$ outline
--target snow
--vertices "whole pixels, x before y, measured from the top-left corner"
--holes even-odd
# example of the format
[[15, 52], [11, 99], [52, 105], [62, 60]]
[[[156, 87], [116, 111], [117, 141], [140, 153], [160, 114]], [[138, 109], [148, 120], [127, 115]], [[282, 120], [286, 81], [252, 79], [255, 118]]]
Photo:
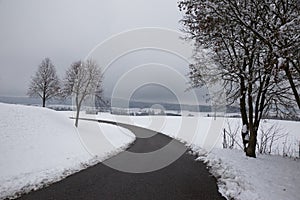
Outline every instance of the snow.
[[[296, 121], [274, 120], [269, 120], [271, 119], [267, 120], [262, 120], [258, 134], [258, 142], [260, 142], [261, 132], [263, 129], [265, 132], [273, 126], [276, 128], [278, 128], [279, 134], [285, 135], [287, 135], [274, 142], [273, 146], [272, 151], [271, 153], [275, 155], [282, 155], [285, 153], [292, 157], [299, 157], [299, 152], [300, 133], [299, 135], [300, 122]], [[239, 132], [239, 127], [241, 123], [241, 119], [237, 118], [229, 118], [225, 120], [224, 128], [229, 131], [229, 126], [230, 126], [232, 130], [238, 130], [236, 141], [242, 146], [242, 141]], [[217, 147], [221, 147], [220, 143]]]
[[0, 153], [0, 200], [9, 197], [16, 197], [21, 193], [28, 192], [60, 180], [71, 174], [102, 161], [107, 158], [118, 153], [128, 147], [135, 139], [135, 135], [126, 129], [106, 124], [100, 124], [96, 122], [80, 121], [78, 130], [73, 126], [74, 122], [67, 117], [65, 113], [58, 112], [44, 108], [16, 105], [12, 105], [0, 103]]
[[247, 133], [247, 125], [244, 124], [242, 128], [242, 133]]
[[[213, 120], [213, 118], [205, 117], [198, 115], [198, 117], [152, 116], [124, 116], [112, 115], [108, 113], [101, 113], [93, 118], [131, 124], [154, 130], [178, 139], [186, 143], [191, 148], [191, 153], [198, 156], [197, 160], [204, 161], [208, 166], [211, 172], [217, 179], [220, 193], [228, 199], [245, 200], [298, 200], [300, 195], [299, 185], [300, 185], [300, 159], [283, 158], [282, 156], [261, 155], [259, 153], [256, 158], [247, 158], [242, 150], [235, 149], [231, 150], [227, 149], [221, 149], [222, 145], [222, 132], [223, 128], [228, 129], [229, 124], [235, 128], [241, 124], [241, 119], [237, 118], [230, 118]], [[291, 142], [300, 141], [299, 129], [300, 127], [300, 122], [273, 120], [263, 120], [262, 125], [267, 128], [275, 124], [285, 129], [281, 130], [290, 134]], [[220, 132], [217, 137], [212, 149], [208, 149], [204, 150], [204, 141], [206, 136], [216, 131]], [[242, 144], [240, 134], [241, 130], [239, 130], [237, 136], [237, 141]], [[283, 141], [277, 141], [277, 145], [281, 148]], [[191, 135], [192, 130], [195, 134]]]
[[279, 58], [278, 59], [278, 66], [279, 68], [282, 67], [283, 63], [284, 65], [285, 59], [281, 57]]
[[203, 153], [203, 151], [192, 146], [192, 150], [199, 153], [197, 160], [203, 160], [210, 168], [211, 173], [218, 178], [218, 184], [220, 193], [229, 199], [233, 198], [237, 200], [298, 200], [300, 195], [299, 187], [300, 183], [300, 164], [299, 160], [294, 160], [278, 156], [260, 155], [256, 158], [250, 158], [245, 156], [244, 152], [239, 150], [219, 149], [217, 148], [207, 154]]
[[159, 132], [170, 136], [177, 139], [185, 141], [189, 143], [194, 143], [198, 145], [203, 145], [203, 138], [206, 138], [209, 133], [212, 126], [215, 122], [214, 118], [202, 117], [193, 117], [171, 116], [132, 116], [116, 115], [112, 115], [108, 113], [101, 113], [95, 118], [103, 120], [116, 121], [122, 123], [129, 124], [145, 128]]
[[[223, 129], [229, 130], [229, 125], [232, 130], [239, 128], [242, 123], [241, 118], [227, 118], [217, 117], [215, 121], [213, 117], [204, 117], [208, 115], [197, 114], [193, 117], [181, 116], [136, 116], [114, 115], [107, 113], [101, 113], [97, 115], [83, 115], [83, 117], [98, 119], [130, 124], [153, 130], [168, 135], [172, 137], [204, 148], [206, 140], [211, 135], [215, 136], [215, 141], [208, 146], [207, 151], [214, 147], [217, 148], [222, 148]], [[300, 140], [299, 127], [300, 129], [300, 122], [279, 120], [263, 120], [260, 125], [266, 130], [275, 124], [280, 128], [283, 133], [287, 133], [289, 142], [291, 146], [291, 154], [293, 155], [298, 154], [298, 144]], [[285, 138], [282, 138], [274, 143], [274, 147], [278, 145], [278, 148], [273, 148], [273, 153], [281, 155], [284, 147], [283, 145]], [[241, 127], [237, 133], [236, 139], [240, 146], [244, 146], [241, 139]], [[239, 148], [236, 144], [237, 149]]]
[[[127, 129], [113, 125], [109, 124], [101, 124], [96, 122], [83, 120], [79, 121], [79, 125], [78, 130], [80, 134], [80, 138], [82, 143], [87, 151], [93, 156], [97, 156], [102, 161], [124, 150], [128, 147], [128, 144], [131, 144], [135, 139], [135, 135]], [[106, 152], [110, 152], [109, 154]]]
[[[1, 153], [0, 160], [0, 199], [10, 196], [16, 196], [21, 192], [26, 192], [60, 180], [71, 174], [103, 160], [118, 153], [126, 148], [134, 141], [135, 137], [131, 132], [126, 129], [107, 124], [100, 124], [96, 122], [80, 120], [78, 129], [74, 128], [73, 121], [68, 118], [74, 112], [59, 112], [37, 107], [4, 104], [0, 103], [0, 149]], [[237, 118], [217, 118], [205, 117], [200, 114], [196, 117], [178, 116], [120, 116], [103, 113], [96, 115], [87, 115], [82, 112], [81, 117], [114, 121], [135, 125], [151, 129], [181, 140], [189, 145], [193, 154], [198, 155], [197, 159], [206, 162], [211, 172], [218, 180], [219, 191], [229, 199], [233, 198], [239, 200], [278, 200], [285, 199], [290, 200], [299, 199], [300, 193], [299, 187], [300, 183], [300, 161], [278, 156], [262, 155], [258, 154], [256, 159], [246, 157], [243, 151], [235, 149], [234, 150], [222, 149], [222, 128], [228, 129], [228, 124], [232, 124], [232, 130], [242, 122]], [[273, 124], [279, 124], [291, 137], [291, 141], [300, 141], [299, 131], [300, 126], [299, 122], [272, 120], [263, 120], [263, 126], [269, 127]], [[204, 149], [207, 136], [217, 132], [215, 141], [209, 145], [214, 148]], [[237, 136], [240, 143], [240, 129]], [[278, 146], [283, 141], [277, 141]]]

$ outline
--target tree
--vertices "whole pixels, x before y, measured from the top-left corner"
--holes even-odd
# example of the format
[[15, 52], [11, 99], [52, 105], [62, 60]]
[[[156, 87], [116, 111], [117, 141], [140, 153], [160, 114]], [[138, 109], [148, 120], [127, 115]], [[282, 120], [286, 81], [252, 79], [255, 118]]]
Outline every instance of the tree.
[[[256, 0], [246, 4], [247, 8], [251, 8], [251, 12], [255, 13], [255, 15], [250, 15], [249, 10], [245, 9], [239, 10], [238, 1], [227, 1], [230, 5], [232, 12], [232, 18], [242, 25], [245, 29], [253, 34], [263, 43], [270, 53], [270, 58], [275, 65], [279, 74], [281, 71], [285, 74], [284, 78], [287, 79], [299, 109], [300, 109], [299, 84], [300, 70], [299, 60], [300, 50], [299, 48], [300, 44], [300, 7], [299, 0], [290, 0], [282, 1], [276, 0], [260, 1]], [[251, 25], [255, 20], [258, 21], [256, 26]]]
[[37, 71], [35, 75], [32, 77], [28, 90], [27, 94], [31, 97], [38, 97], [42, 99], [42, 106], [45, 107], [46, 101], [52, 98], [53, 98], [59, 94], [60, 86], [60, 82], [58, 77], [56, 73], [55, 66], [54, 66], [49, 58], [45, 58], [39, 66]]
[[98, 111], [102, 111], [107, 110], [107, 109], [109, 105], [109, 103], [107, 99], [106, 101], [103, 94], [104, 90], [102, 86], [102, 83], [103, 77], [101, 77], [96, 88], [95, 95], [95, 107], [97, 110]]
[[84, 62], [80, 61], [74, 62], [67, 71], [64, 81], [64, 87], [62, 91], [64, 96], [68, 96], [73, 95], [75, 100], [76, 108], [76, 113], [75, 126], [78, 127], [79, 114], [81, 109], [82, 104], [87, 97], [95, 94], [95, 93], [100, 86], [103, 77], [100, 69], [97, 64], [94, 60], [90, 59]]
[[[245, 150], [247, 156], [256, 157], [255, 151], [257, 142], [257, 133], [262, 117], [266, 115], [271, 110], [275, 108], [284, 114], [289, 110], [289, 114], [294, 113], [295, 99], [292, 98], [293, 94], [287, 77], [282, 74], [282, 70], [279, 70], [280, 51], [274, 49], [271, 43], [263, 40], [267, 37], [262, 37], [253, 30], [267, 30], [266, 26], [270, 25], [261, 20], [266, 11], [264, 9], [267, 5], [258, 0], [249, 1], [229, 0], [182, 0], [179, 4], [180, 10], [184, 12], [184, 16], [181, 21], [184, 27], [183, 31], [187, 33], [187, 39], [191, 39], [195, 41], [195, 63], [190, 65], [190, 78], [194, 87], [198, 87], [204, 84], [220, 82], [227, 95], [227, 100], [229, 104], [236, 103], [240, 104], [240, 110], [242, 118], [242, 126], [246, 125], [250, 133], [249, 144]], [[290, 45], [287, 51], [291, 53], [297, 49], [297, 43]], [[289, 30], [284, 34], [290, 34]]]

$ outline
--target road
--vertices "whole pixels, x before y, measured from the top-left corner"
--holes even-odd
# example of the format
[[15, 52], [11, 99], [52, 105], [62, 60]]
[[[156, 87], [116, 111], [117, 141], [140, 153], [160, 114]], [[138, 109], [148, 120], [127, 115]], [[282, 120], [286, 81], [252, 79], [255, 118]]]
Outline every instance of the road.
[[[178, 199], [182, 200], [187, 199], [199, 199], [204, 200], [225, 199], [218, 192], [215, 179], [208, 171], [205, 164], [201, 162], [196, 162], [194, 157], [188, 153], [186, 148], [183, 144], [176, 141], [165, 135], [141, 128], [129, 125], [120, 125], [131, 130], [138, 137], [133, 145], [129, 148], [127, 153], [142, 155], [146, 153], [162, 149], [166, 146], [170, 146], [172, 151], [183, 152], [176, 160], [167, 166], [158, 170], [144, 173], [132, 173], [117, 170], [109, 166], [118, 167], [118, 163], [121, 165], [125, 164], [124, 170], [127, 166], [129, 170], [133, 168], [138, 171], [159, 162], [155, 157], [149, 157], [145, 156], [144, 160], [134, 160], [126, 159], [126, 152], [117, 155], [105, 161], [80, 172], [72, 175], [61, 181], [39, 190], [31, 192], [20, 197], [19, 200], [75, 200], [79, 199], [96, 200], [127, 200], [160, 199], [165, 200], [170, 199], [174, 200]], [[171, 151], [167, 151], [170, 155], [170, 157], [174, 156]]]

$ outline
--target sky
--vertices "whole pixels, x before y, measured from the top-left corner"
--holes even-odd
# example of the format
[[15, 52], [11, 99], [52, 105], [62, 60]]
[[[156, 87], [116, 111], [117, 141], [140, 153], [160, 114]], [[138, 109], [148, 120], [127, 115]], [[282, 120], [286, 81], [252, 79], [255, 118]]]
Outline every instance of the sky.
[[[89, 55], [99, 61], [103, 60], [103, 54], [94, 54], [102, 43], [108, 43], [112, 38], [122, 36], [122, 33], [134, 30], [140, 30], [146, 27], [155, 27], [179, 32], [181, 27], [179, 20], [183, 17], [177, 7], [177, 0], [112, 0], [108, 1], [98, 0], [23, 0], [0, 0], [0, 70], [0, 96], [25, 96], [31, 77], [36, 71], [38, 66], [45, 57], [49, 57], [55, 66], [59, 75], [62, 79], [66, 70], [74, 61], [85, 59]], [[154, 70], [151, 77], [156, 77], [160, 72], [155, 70], [157, 65], [168, 65], [168, 69], [184, 76], [188, 73], [188, 60], [169, 52], [153, 49], [142, 49], [135, 51], [130, 51], [112, 62], [108, 68], [103, 65], [104, 77], [103, 85], [106, 97], [110, 97], [117, 91], [116, 86], [120, 79], [131, 73], [134, 68], [145, 65], [150, 66], [146, 69], [153, 67]], [[189, 96], [182, 88], [175, 85], [185, 84], [184, 88], [188, 88], [188, 79], [184, 81], [178, 81], [173, 77], [172, 86], [156, 84], [157, 80], [147, 83], [139, 83], [140, 89], [136, 88], [128, 94], [148, 100], [174, 101], [174, 96], [169, 93], [184, 97], [183, 102], [190, 103]], [[107, 47], [104, 52], [113, 54], [117, 49], [122, 49], [126, 45], [122, 43]], [[166, 38], [162, 38], [158, 35], [149, 40], [157, 43], [164, 42]], [[134, 33], [125, 41], [131, 44], [136, 42]], [[170, 78], [169, 72], [165, 70], [164, 74], [160, 74], [161, 80]], [[139, 79], [141, 74], [134, 73], [131, 77], [133, 81]], [[202, 91], [197, 90], [196, 94], [199, 99], [204, 95]], [[174, 43], [185, 43], [179, 37]], [[126, 84], [123, 83], [122, 89], [126, 92]], [[143, 74], [143, 69], [138, 71]]]

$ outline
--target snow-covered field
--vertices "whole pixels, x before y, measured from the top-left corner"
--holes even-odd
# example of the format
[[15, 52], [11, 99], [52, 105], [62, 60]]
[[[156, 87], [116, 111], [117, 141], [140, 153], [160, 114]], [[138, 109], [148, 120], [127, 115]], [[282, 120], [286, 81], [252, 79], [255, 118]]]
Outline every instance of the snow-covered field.
[[[213, 117], [197, 116], [199, 117], [173, 116], [135, 116], [113, 115], [106, 113], [101, 113], [97, 115], [81, 115], [84, 117], [93, 118], [130, 124], [154, 130], [186, 142], [192, 144], [206, 148], [207, 152], [214, 148], [222, 148], [223, 136], [223, 131], [224, 127], [228, 132], [230, 127], [232, 132], [237, 130], [236, 141], [238, 144], [242, 146], [241, 135], [240, 137], [241, 129], [240, 131], [241, 119], [239, 118], [227, 118], [217, 117], [215, 121]], [[265, 132], [275, 124], [279, 132], [286, 135], [275, 142], [274, 140], [272, 153], [275, 154], [282, 155], [283, 148], [289, 148], [290, 155], [295, 157], [299, 156], [300, 128], [300, 122], [293, 121], [273, 120], [262, 120], [261, 126]], [[234, 147], [241, 149], [236, 143]]]
[[96, 163], [102, 161], [108, 157], [118, 153], [126, 148], [135, 140], [135, 136], [129, 130], [106, 124], [99, 124], [95, 122], [81, 121], [80, 122], [78, 131], [74, 126], [72, 120], [68, 119], [66, 114], [43, 108], [17, 105], [4, 104], [0, 103], [0, 194], [0, 200], [9, 197], [16, 196], [21, 192], [25, 192], [42, 187], [42, 186], [62, 179], [69, 175]]
[[[74, 128], [73, 123], [68, 117], [72, 116], [73, 112], [58, 112], [43, 108], [4, 104], [0, 104], [0, 189], [0, 199], [18, 194], [18, 192], [25, 192], [59, 180], [71, 174], [105, 159], [121, 151], [134, 141], [134, 135], [126, 129], [107, 124], [101, 124], [89, 121], [80, 121], [78, 130]], [[212, 172], [218, 179], [219, 191], [229, 199], [254, 200], [282, 199], [293, 200], [299, 199], [300, 193], [299, 187], [300, 183], [300, 161], [278, 156], [259, 155], [256, 159], [246, 157], [241, 150], [222, 150], [222, 128], [228, 129], [228, 123], [235, 129], [235, 125], [240, 123], [239, 119], [217, 118], [217, 120], [202, 116], [195, 117], [157, 116], [120, 116], [103, 113], [96, 115], [87, 115], [82, 113], [81, 117], [106, 120], [136, 125], [158, 131], [187, 143], [191, 148], [191, 153], [198, 155], [198, 159], [206, 162]], [[265, 120], [262, 125], [267, 128], [275, 124], [282, 127], [281, 131], [289, 133], [290, 142], [300, 141], [300, 122]], [[279, 140], [276, 144], [280, 149], [284, 141]], [[240, 141], [238, 132], [237, 140]]]
[[[218, 180], [219, 191], [228, 199], [247, 200], [298, 200], [300, 196], [300, 192], [299, 188], [300, 182], [300, 159], [294, 160], [290, 158], [284, 158], [281, 156], [262, 155], [258, 154], [256, 159], [247, 157], [242, 150], [234, 149], [235, 150], [222, 149], [222, 133], [223, 128], [228, 129], [228, 124], [230, 124], [232, 129], [235, 129], [234, 125], [240, 124], [240, 119], [233, 118], [227, 119], [217, 118], [216, 122], [213, 118], [201, 117], [176, 117], [154, 116], [121, 116], [111, 115], [107, 113], [102, 113], [96, 116], [88, 116], [94, 118], [131, 124], [151, 129], [181, 140], [187, 143], [191, 148], [191, 153], [198, 155], [197, 160], [201, 160], [207, 163], [211, 172]], [[300, 140], [300, 136], [299, 132], [300, 126], [300, 122], [272, 120], [265, 120], [262, 125], [266, 128], [276, 124], [283, 129], [280, 130], [289, 134], [289, 139], [291, 145], [295, 142], [296, 146]], [[214, 142], [207, 146], [205, 143], [210, 141], [206, 139], [209, 134], [215, 133], [215, 130], [219, 132]], [[278, 148], [282, 148], [285, 138], [281, 138], [281, 140], [277, 141]], [[238, 132], [237, 137], [238, 142], [240, 142], [240, 132]], [[209, 148], [204, 150], [205, 146]]]

